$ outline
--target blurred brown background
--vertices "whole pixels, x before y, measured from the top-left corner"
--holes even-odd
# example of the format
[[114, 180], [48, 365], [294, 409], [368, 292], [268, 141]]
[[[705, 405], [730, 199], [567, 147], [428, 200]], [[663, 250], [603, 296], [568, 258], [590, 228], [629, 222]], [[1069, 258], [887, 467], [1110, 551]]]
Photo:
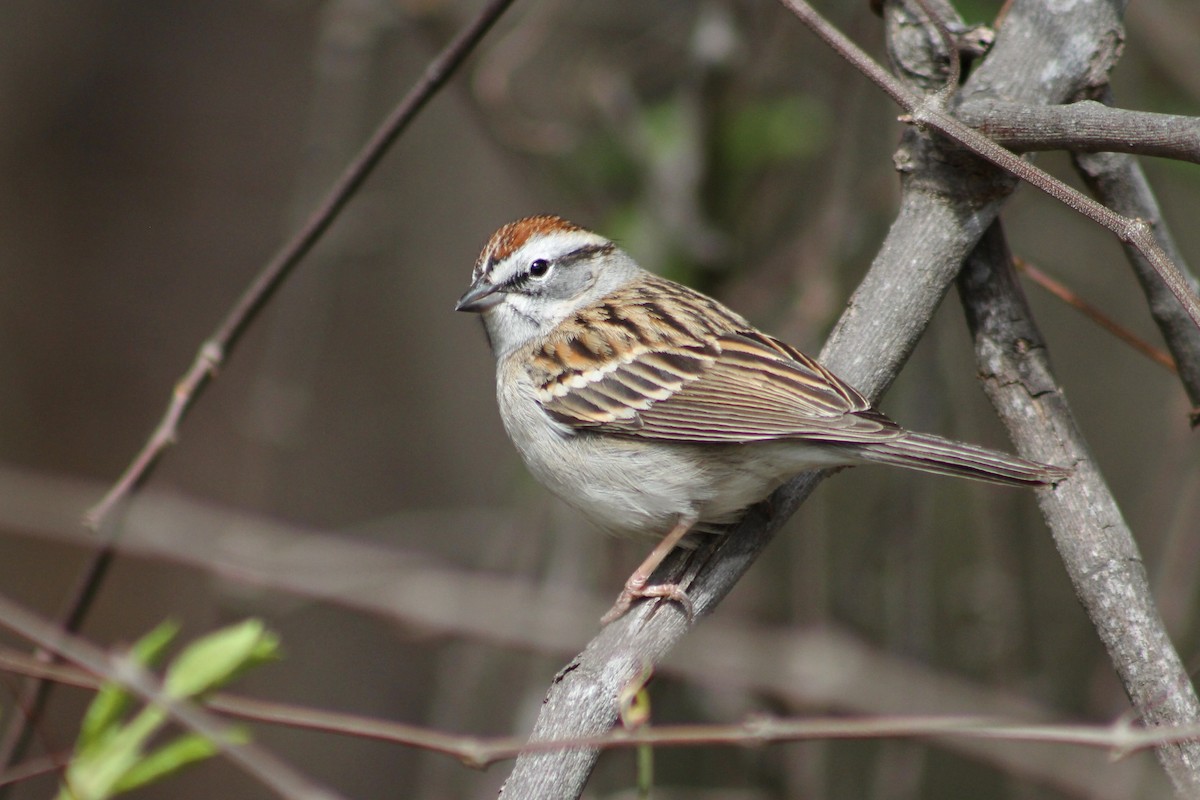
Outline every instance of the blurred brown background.
[[[489, 232], [524, 213], [557, 212], [621, 240], [646, 265], [721, 296], [764, 328], [815, 351], [880, 243], [895, 204], [896, 109], [773, 2], [577, 2], [521, 1], [401, 140], [330, 235], [273, 302], [201, 401], [129, 518], [136, 551], [121, 557], [83, 631], [102, 645], [129, 641], [170, 615], [191, 635], [254, 614], [282, 633], [287, 658], [238, 684], [248, 694], [470, 733], [524, 735], [552, 673], [585, 641], [645, 545], [600, 538], [527, 477], [504, 437], [494, 405], [491, 359], [476, 320], [450, 311]], [[202, 339], [449, 35], [477, 8], [476, 2], [45, 2], [14, 1], [0, 5], [0, 492], [0, 592], [52, 615], [86, 553], [77, 519], [141, 446]], [[1062, 719], [1108, 722], [1127, 705], [1065, 577], [1029, 494], [874, 468], [845, 473], [822, 487], [708, 625], [848, 633], [882, 659], [904, 657], [934, 686], [962, 682], [993, 698], [1021, 697]], [[1061, 380], [1141, 546], [1170, 630], [1186, 663], [1196, 663], [1199, 466], [1183, 393], [1170, 375], [1029, 286]], [[657, 773], [663, 798], [1090, 797], [1080, 781], [1032, 776], [999, 757], [904, 741], [663, 750]], [[351, 797], [493, 797], [508, 764], [475, 773], [445, 757], [362, 740], [261, 727], [256, 740]], [[1025, 187], [1003, 215], [1015, 250], [1153, 342], [1158, 340], [1114, 238]], [[961, 312], [952, 297], [882, 407], [905, 425], [1005, 447], [978, 388]], [[1131, 108], [1200, 115], [1200, 11], [1188, 0], [1152, 0], [1130, 9], [1125, 55], [1113, 79], [1118, 102]], [[805, 685], [789, 695], [707, 674], [702, 652], [689, 658], [687, 678], [666, 668], [655, 684], [655, 721], [736, 721], [751, 713], [920, 712], [930, 706], [875, 706], [851, 685], [820, 699]], [[1194, 165], [1144, 162], [1185, 255], [1200, 262], [1200, 173]], [[146, 797], [266, 797], [268, 792], [219, 759], [141, 794]], [[39, 733], [39, 748], [69, 749], [86, 695], [62, 689]], [[823, 4], [837, 24], [879, 58], [879, 23], [864, 3]], [[591, 797], [631, 796], [633, 757], [624, 751], [602, 759]], [[1153, 759], [1141, 756], [1096, 783], [1158, 789]], [[991, 20], [999, 3], [958, 3], [969, 22]], [[1076, 184], [1066, 157], [1045, 154], [1038, 162]], [[46, 796], [45, 778], [16, 788], [13, 798]]]

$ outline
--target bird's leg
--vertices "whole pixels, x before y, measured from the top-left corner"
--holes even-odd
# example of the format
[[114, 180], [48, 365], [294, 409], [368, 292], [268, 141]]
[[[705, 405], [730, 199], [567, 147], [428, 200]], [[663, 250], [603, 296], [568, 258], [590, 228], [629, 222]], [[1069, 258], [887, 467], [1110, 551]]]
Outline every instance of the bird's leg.
[[628, 579], [614, 606], [602, 617], [601, 624], [606, 625], [624, 615], [636, 599], [655, 597], [665, 598], [677, 602], [682, 606], [690, 622], [694, 615], [694, 608], [690, 599], [679, 585], [674, 583], [658, 584], [647, 587], [647, 583], [654, 572], [664, 559], [676, 546], [688, 532], [696, 522], [695, 516], [687, 515], [680, 517], [674, 526], [650, 553]]

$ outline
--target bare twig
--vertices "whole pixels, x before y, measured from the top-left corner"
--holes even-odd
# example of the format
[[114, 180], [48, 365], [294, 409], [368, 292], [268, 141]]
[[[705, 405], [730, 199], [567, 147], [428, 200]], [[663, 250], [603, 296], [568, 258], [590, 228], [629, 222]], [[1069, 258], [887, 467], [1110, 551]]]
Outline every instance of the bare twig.
[[927, 18], [918, 25], [926, 33], [931, 27], [940, 39], [940, 48], [935, 51], [931, 48], [926, 48], [927, 52], [932, 51], [940, 55], [944, 54], [947, 64], [945, 79], [943, 85], [936, 88], [926, 96], [927, 101], [934, 103], [941, 109], [945, 109], [959, 86], [962, 75], [962, 65], [959, 49], [948, 26], [951, 20], [957, 21], [957, 14], [947, 0], [916, 0], [917, 5]]
[[[513, 0], [491, 0], [427, 66], [422, 76], [360, 150], [295, 236], [266, 264], [199, 348], [192, 364], [173, 389], [166, 412], [143, 447], [117, 481], [85, 515], [85, 525], [104, 536], [83, 568], [59, 618], [67, 631], [76, 631], [111, 563], [113, 552], [109, 535], [114, 511], [147, 477], [169, 447], [176, 442], [181, 421], [237, 345], [243, 333], [297, 265], [329, 227], [403, 131], [457, 69]], [[24, 687], [20, 703], [31, 711], [28, 716], [13, 716], [0, 741], [0, 771], [23, 749], [29, 728], [37, 721], [45, 702], [44, 686], [36, 681]]]
[[[121, 558], [175, 564], [256, 589], [327, 602], [350, 613], [365, 613], [435, 634], [504, 649], [565, 658], [579, 651], [583, 637], [612, 599], [550, 586], [535, 587], [526, 580], [458, 568], [392, 545], [307, 529], [255, 514], [147, 488], [122, 516]], [[766, 627], [741, 619], [715, 618], [690, 631], [658, 665], [657, 672], [695, 685], [770, 697], [802, 713], [817, 707], [857, 717], [962, 716], [1000, 718], [1028, 724], [1049, 723], [1062, 715], [1002, 687], [980, 685], [889, 653], [829, 624], [810, 628]], [[1157, 765], [1128, 761], [1112, 766], [1096, 753], [1077, 751], [1048, 752], [950, 736], [935, 739], [938, 746], [1024, 779], [1058, 788], [1070, 796], [1122, 800], [1132, 795], [1148, 796], [1147, 781], [1166, 781]], [[0, 467], [0, 527], [77, 544], [86, 536], [70, 512], [96, 493], [92, 484]], [[508, 524], [502, 508], [395, 515], [387, 523], [393, 539], [414, 540], [430, 529], [453, 539], [469, 532]], [[454, 603], [429, 603], [429, 597], [454, 597]], [[42, 665], [39, 670], [70, 670], [60, 665]], [[26, 655], [24, 665], [39, 663]]]
[[[1121, 759], [1143, 750], [1200, 737], [1200, 723], [1149, 729], [1133, 726], [1124, 718], [1103, 725], [1034, 723], [1021, 719], [947, 714], [816, 717], [797, 719], [756, 716], [735, 724], [687, 724], [643, 727], [634, 732], [619, 728], [590, 738], [529, 742], [516, 737], [486, 737], [446, 733], [439, 730], [344, 712], [333, 712], [221, 692], [203, 701], [207, 710], [235, 719], [386, 742], [446, 755], [477, 769], [530, 752], [546, 752], [583, 747], [603, 749], [626, 748], [644, 744], [660, 746], [692, 746], [704, 744], [741, 744], [853, 738], [867, 739], [927, 737], [944, 740], [956, 738], [1047, 743], [1102, 749]], [[95, 691], [106, 681], [89, 672], [70, 666], [44, 664], [25, 654], [0, 648], [0, 668]]]
[[491, 0], [476, 16], [427, 66], [422, 76], [371, 137], [295, 236], [281, 248], [246, 289], [210, 336], [202, 344], [192, 365], [176, 385], [166, 412], [148, 441], [113, 487], [86, 515], [86, 524], [96, 530], [101, 530], [120, 501], [142, 482], [164, 452], [177, 438], [180, 421], [231, 353], [245, 330], [296, 266], [325, 232], [399, 136], [466, 58], [513, 0]]
[[65, 764], [70, 760], [71, 755], [68, 751], [46, 755], [26, 762], [15, 768], [9, 769], [0, 774], [0, 786], [8, 786], [15, 785], [39, 776], [62, 770]]
[[798, 18], [837, 52], [849, 61], [908, 112], [908, 118], [919, 128], [932, 128], [988, 161], [1032, 185], [1113, 232], [1122, 242], [1134, 246], [1150, 263], [1187, 313], [1195, 326], [1200, 327], [1200, 300], [1181, 273], [1155, 239], [1149, 225], [1143, 220], [1123, 216], [1059, 181], [940, 109], [939, 104], [913, 92], [876, 62], [802, 0], [781, 0]]
[[209, 739], [223, 755], [282, 798], [313, 800], [334, 800], [338, 795], [297, 772], [291, 766], [257, 745], [242, 742], [230, 735], [227, 726], [194, 704], [173, 697], [165, 692], [161, 682], [129, 657], [111, 655], [30, 612], [0, 595], [0, 626], [36, 643], [39, 647], [125, 688], [146, 702], [159, 707], [184, 727]]
[[[1076, 167], [1094, 194], [1109, 206], [1124, 214], [1144, 219], [1151, 225], [1153, 234], [1193, 287], [1197, 285], [1196, 277], [1189, 270], [1160, 211], [1153, 191], [1136, 159], [1129, 155], [1117, 153], [1075, 153], [1073, 159]], [[1149, 310], [1177, 364], [1181, 382], [1192, 403], [1192, 426], [1200, 425], [1200, 333], [1189, 318], [1174, 300], [1172, 292], [1163, 282], [1153, 265], [1136, 249], [1126, 244], [1126, 255], [1147, 299]], [[1109, 93], [1105, 90], [1099, 94], [1107, 98]]]
[[1082, 313], [1102, 328], [1154, 362], [1174, 373], [1178, 374], [1178, 369], [1173, 359], [1166, 353], [1148, 343], [1077, 294], [1066, 285], [1048, 275], [1024, 259], [1014, 256], [1014, 265], [1031, 280], [1045, 290]]
[[[1151, 594], [1143, 562], [1131, 533], [1093, 460], [1050, 370], [1043, 344], [1015, 280], [1011, 257], [999, 225], [995, 222], [965, 265], [959, 286], [972, 331], [985, 390], [1020, 449], [1036, 458], [1075, 465], [1071, 479], [1036, 494], [1074, 587], [1126, 688], [1135, 709], [1148, 726], [1190, 724], [1200, 719], [1200, 705], [1189, 677], [1171, 643]], [[1159, 746], [1156, 752], [1180, 796], [1195, 797], [1200, 790], [1200, 741]]]

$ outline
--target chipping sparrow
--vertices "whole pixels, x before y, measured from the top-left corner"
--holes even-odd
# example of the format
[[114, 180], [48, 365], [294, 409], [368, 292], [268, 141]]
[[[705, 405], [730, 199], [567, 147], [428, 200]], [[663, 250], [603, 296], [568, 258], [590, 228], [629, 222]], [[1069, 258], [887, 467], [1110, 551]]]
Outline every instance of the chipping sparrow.
[[703, 294], [645, 271], [614, 243], [556, 216], [535, 216], [505, 225], [492, 236], [475, 265], [470, 289], [457, 301], [456, 310], [480, 313], [497, 363], [497, 396], [504, 427], [534, 476], [562, 499], [608, 530], [665, 535], [656, 548], [631, 576], [603, 623], [620, 617], [638, 597], [663, 597], [680, 602], [691, 616], [691, 602], [677, 584], [646, 585], [658, 564], [689, 530], [709, 530], [729, 521], [800, 471], [875, 462], [1011, 485], [1040, 486], [1065, 478], [1068, 471], [987, 449], [905, 430], [874, 408], [859, 392], [803, 353], [755, 329], [744, 319]]

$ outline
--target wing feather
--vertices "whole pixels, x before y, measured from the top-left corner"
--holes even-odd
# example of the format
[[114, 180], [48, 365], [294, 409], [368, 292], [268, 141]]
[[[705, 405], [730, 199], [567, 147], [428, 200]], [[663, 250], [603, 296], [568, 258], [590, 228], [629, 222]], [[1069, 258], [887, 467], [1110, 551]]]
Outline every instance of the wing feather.
[[[556, 419], [577, 429], [665, 441], [727, 443], [796, 439], [859, 443], [884, 442], [901, 436], [900, 429], [853, 388], [811, 358], [788, 345], [753, 329], [742, 319], [688, 288], [660, 280], [656, 290], [671, 294], [672, 304], [634, 289], [629, 297], [614, 297], [581, 312], [571, 323], [561, 326], [562, 336], [533, 354], [531, 371], [542, 406]], [[679, 309], [673, 317], [667, 309]]]

